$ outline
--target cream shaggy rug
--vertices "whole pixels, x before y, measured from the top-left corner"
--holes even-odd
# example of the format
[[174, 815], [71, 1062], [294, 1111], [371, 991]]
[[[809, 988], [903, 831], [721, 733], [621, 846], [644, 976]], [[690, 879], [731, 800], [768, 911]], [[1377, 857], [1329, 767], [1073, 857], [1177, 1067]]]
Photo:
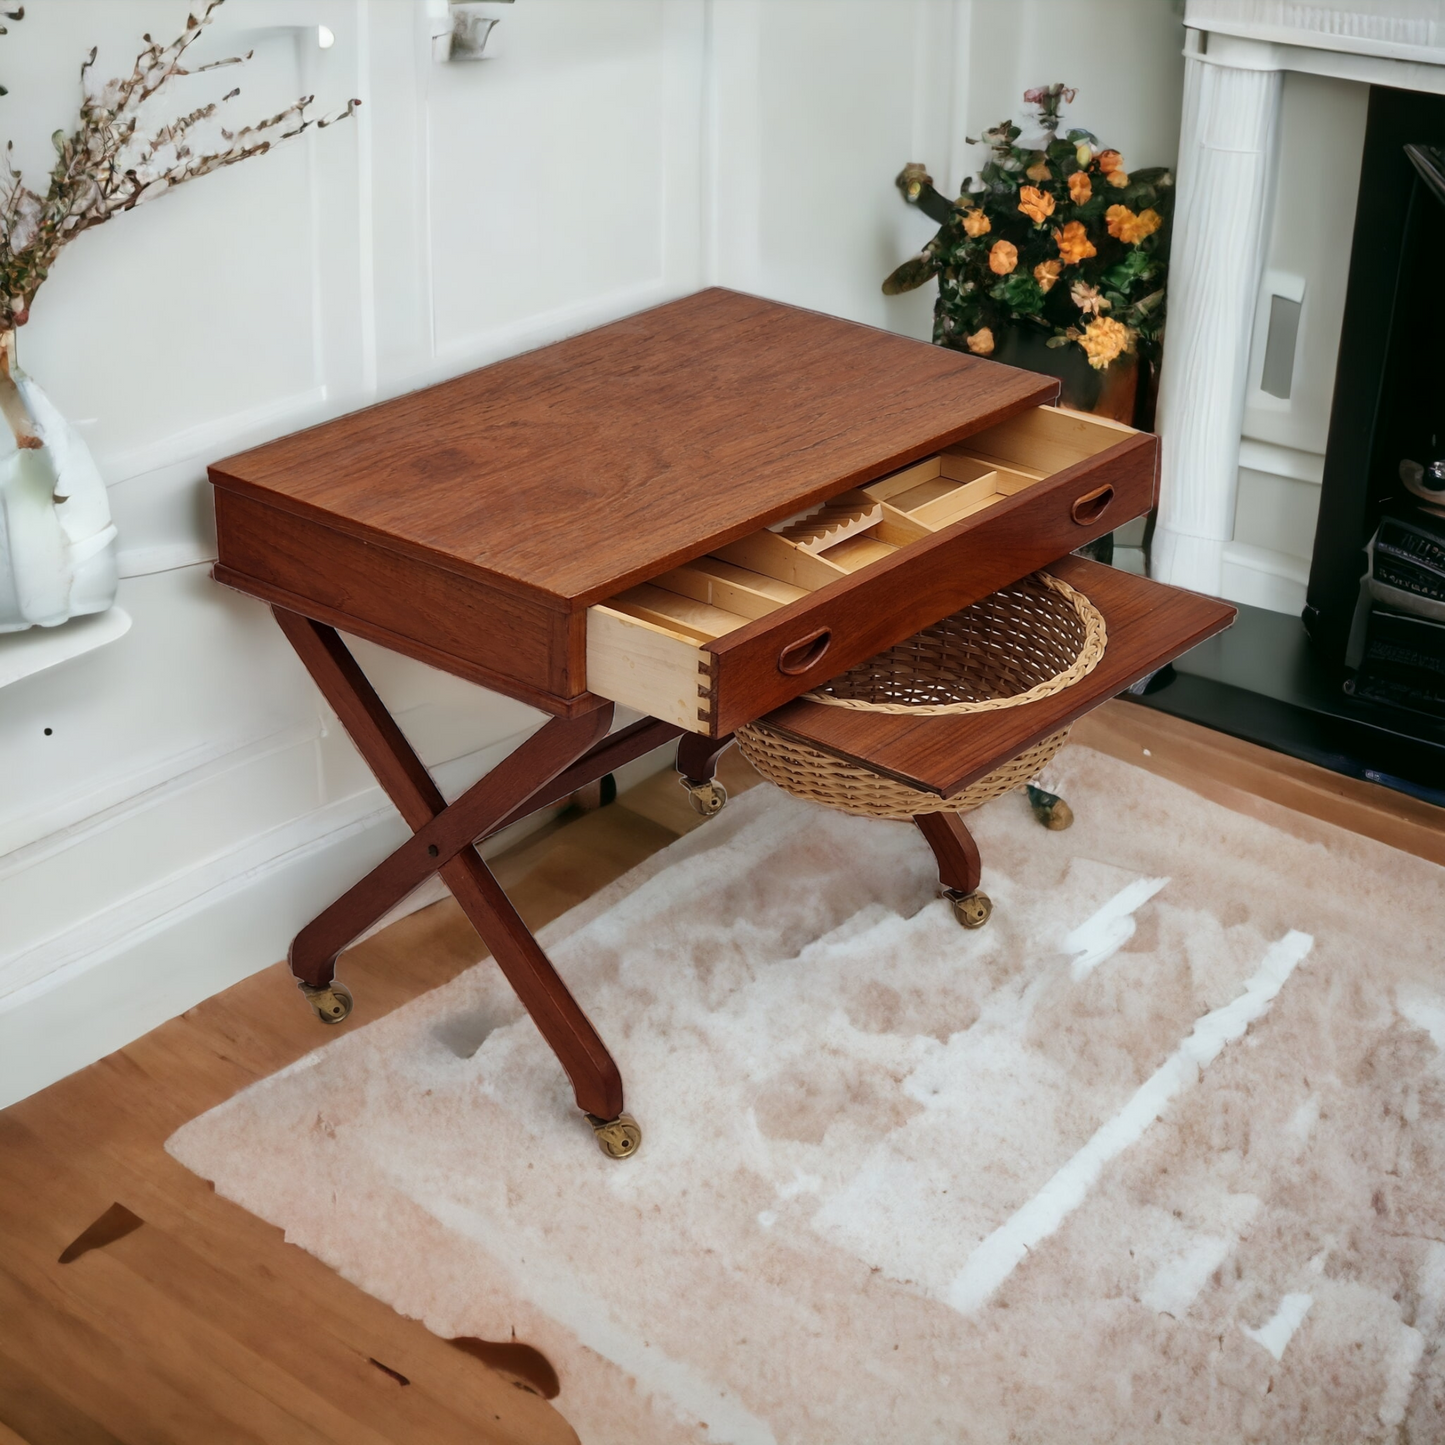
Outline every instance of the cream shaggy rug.
[[525, 1340], [548, 1355], [563, 1381], [558, 1406], [589, 1445], [1025, 1442], [1445, 1441], [1445, 880], [1439, 867], [1278, 810], [1292, 831], [1232, 812], [1124, 763], [1071, 747], [1054, 771], [1079, 820], [1068, 833], [1043, 831], [1016, 793], [972, 815], [996, 912], [985, 930], [965, 933], [936, 894], [931, 854], [910, 825], [850, 820], [761, 787], [549, 928], [542, 938], [618, 1056], [646, 1140], [632, 1162], [607, 1162], [575, 1112], [559, 1070], [490, 963], [312, 1054], [186, 1126], [169, 1141], [173, 1155], [362, 1287], [443, 1335]]

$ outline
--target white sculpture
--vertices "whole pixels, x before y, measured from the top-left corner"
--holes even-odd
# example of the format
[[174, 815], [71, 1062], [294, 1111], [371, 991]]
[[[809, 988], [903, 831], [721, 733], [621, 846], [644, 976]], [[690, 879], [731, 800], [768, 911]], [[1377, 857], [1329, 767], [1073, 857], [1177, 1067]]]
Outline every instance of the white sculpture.
[[[242, 63], [250, 54], [186, 68], [181, 61], [224, 0], [193, 0], [183, 33], [164, 47], [147, 35], [130, 74], [101, 84], [90, 74], [98, 53], [93, 48], [81, 65], [82, 98], [76, 128], [53, 133], [56, 160], [43, 192], [27, 188], [6, 147], [0, 167], [0, 412], [7, 426], [0, 427], [0, 633], [59, 624], [74, 616], [105, 611], [113, 602], [117, 584], [115, 538], [104, 484], [86, 446], [40, 390], [15, 364], [15, 332], [29, 320], [31, 303], [61, 250], [78, 235], [194, 179], [267, 152], [286, 140], [353, 114], [358, 100], [323, 118], [308, 118], [309, 95], [253, 125], [227, 130], [220, 108], [240, 93], [237, 89], [155, 128], [147, 104], [173, 78]], [[0, 13], [9, 20], [23, 19], [24, 7]]]
[[0, 633], [61, 624], [71, 617], [104, 611], [113, 603], [117, 585], [115, 528], [111, 521], [106, 487], [86, 446], [37, 385], [16, 367], [13, 331], [0, 338], [0, 411], [8, 424], [0, 430]]

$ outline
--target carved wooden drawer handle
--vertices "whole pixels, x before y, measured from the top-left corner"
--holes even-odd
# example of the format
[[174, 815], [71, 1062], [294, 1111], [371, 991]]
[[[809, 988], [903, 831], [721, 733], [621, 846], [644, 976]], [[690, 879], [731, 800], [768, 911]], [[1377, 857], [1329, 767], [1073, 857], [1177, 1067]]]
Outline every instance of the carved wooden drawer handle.
[[1100, 519], [1114, 498], [1114, 486], [1106, 484], [1076, 499], [1071, 508], [1071, 516], [1076, 525], [1088, 525]]
[[807, 672], [823, 658], [831, 643], [831, 631], [827, 628], [822, 628], [784, 647], [778, 656], [777, 665], [780, 672], [787, 675], [797, 675]]

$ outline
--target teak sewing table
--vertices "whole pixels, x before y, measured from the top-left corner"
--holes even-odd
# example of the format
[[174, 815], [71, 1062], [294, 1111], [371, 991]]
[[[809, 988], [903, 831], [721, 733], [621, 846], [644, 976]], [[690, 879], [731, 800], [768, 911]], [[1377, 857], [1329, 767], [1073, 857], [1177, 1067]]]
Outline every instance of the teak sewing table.
[[[1055, 408], [1056, 380], [758, 298], [712, 289], [270, 443], [212, 465], [218, 533], [217, 580], [265, 602], [412, 832], [412, 837], [296, 935], [289, 963], [321, 1019], [339, 1022], [352, 1006], [334, 971], [338, 953], [434, 871], [446, 882], [558, 1058], [606, 1153], [625, 1158], [639, 1143], [615, 1062], [472, 844], [676, 737], [679, 768], [704, 810], [722, 805], [711, 771], [737, 726], [756, 720], [945, 796], [1229, 623], [1230, 607], [1067, 555], [1152, 507], [1158, 440], [1115, 423]], [[1104, 662], [1082, 683], [1042, 702], [931, 728], [799, 701], [811, 687], [1044, 565], [1085, 591], [1105, 615], [1110, 639]], [[349, 652], [337, 628], [541, 708], [551, 719], [449, 806]], [[930, 837], [943, 874], [977, 881], [977, 851], [956, 819]], [[613, 732], [614, 703], [643, 716]]]

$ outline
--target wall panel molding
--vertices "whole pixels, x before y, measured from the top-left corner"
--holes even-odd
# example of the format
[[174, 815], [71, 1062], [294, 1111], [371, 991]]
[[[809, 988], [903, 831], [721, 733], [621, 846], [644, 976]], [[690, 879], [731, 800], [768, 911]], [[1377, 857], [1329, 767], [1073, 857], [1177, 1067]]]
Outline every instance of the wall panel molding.
[[[209, 582], [214, 530], [204, 467], [221, 456], [718, 282], [926, 337], [932, 296], [881, 297], [881, 279], [934, 230], [898, 197], [891, 180], [906, 160], [926, 160], [958, 184], [984, 5], [967, 0], [902, 0], [883, 8], [826, 0], [518, 0], [504, 20], [499, 58], [467, 66], [433, 62], [425, 0], [228, 0], [211, 56], [255, 45], [237, 113], [256, 116], [314, 90], [321, 106], [359, 96], [357, 115], [286, 150], [208, 178], [83, 240], [60, 262], [22, 342], [22, 359], [72, 418], [87, 419], [120, 530], [122, 604], [135, 621], [123, 638], [8, 687], [0, 714], [0, 766], [7, 780], [0, 834], [0, 1105], [58, 1078], [279, 958], [297, 927], [399, 841], [401, 828], [262, 606]], [[125, 67], [141, 32], [167, 33], [175, 0], [67, 0], [35, 8], [7, 39], [18, 140], [46, 164], [49, 133], [69, 116], [78, 36], [102, 41], [104, 63]], [[357, 651], [449, 788], [461, 788], [537, 723], [533, 711], [408, 661]], [[1102, 83], [1117, 74], [1118, 35], [1099, 27], [1098, 56], [1068, 49]], [[24, 923], [5, 935], [4, 889], [27, 889]], [[207, 809], [246, 789], [232, 835]], [[1093, 0], [1141, 22], [1157, 0]], [[318, 23], [336, 35], [328, 51], [314, 45]]]

